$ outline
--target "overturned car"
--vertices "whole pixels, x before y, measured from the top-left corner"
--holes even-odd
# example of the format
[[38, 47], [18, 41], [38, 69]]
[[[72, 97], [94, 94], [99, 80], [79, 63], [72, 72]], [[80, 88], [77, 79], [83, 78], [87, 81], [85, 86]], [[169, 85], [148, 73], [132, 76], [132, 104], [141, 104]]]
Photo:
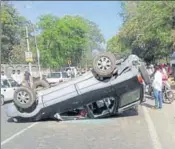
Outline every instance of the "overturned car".
[[[106, 52], [102, 52], [94, 58], [92, 71], [90, 71], [77, 78], [75, 78], [67, 82], [64, 82], [56, 86], [52, 87], [47, 86], [41, 90], [36, 90], [24, 87], [22, 87], [16, 90], [14, 95], [14, 99], [12, 103], [8, 105], [7, 115], [15, 120], [23, 119], [27, 119], [31, 121], [37, 121], [42, 119], [51, 118], [57, 118], [58, 120], [62, 120], [80, 118], [100, 118], [116, 114], [127, 110], [132, 108], [137, 110], [138, 104], [143, 101], [144, 95], [144, 91], [143, 80], [146, 84], [150, 83], [149, 75], [148, 75], [143, 62], [135, 55], [131, 55], [124, 59], [117, 60], [113, 54]], [[37, 85], [44, 84], [41, 80]]]

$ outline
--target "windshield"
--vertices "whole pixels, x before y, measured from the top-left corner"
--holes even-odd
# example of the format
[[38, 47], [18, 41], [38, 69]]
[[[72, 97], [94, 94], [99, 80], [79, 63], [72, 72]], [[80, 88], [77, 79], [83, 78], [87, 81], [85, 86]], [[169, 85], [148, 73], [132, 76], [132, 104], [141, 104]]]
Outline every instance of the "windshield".
[[10, 86], [10, 85], [8, 81], [9, 80], [3, 79], [5, 80], [1, 80], [1, 87], [4, 88], [9, 88]]
[[49, 74], [48, 74], [47, 78], [60, 78], [61, 76], [61, 74], [59, 73], [51, 73]]
[[9, 81], [12, 87], [17, 87], [18, 85], [18, 84], [15, 80], [11, 79], [9, 79]]

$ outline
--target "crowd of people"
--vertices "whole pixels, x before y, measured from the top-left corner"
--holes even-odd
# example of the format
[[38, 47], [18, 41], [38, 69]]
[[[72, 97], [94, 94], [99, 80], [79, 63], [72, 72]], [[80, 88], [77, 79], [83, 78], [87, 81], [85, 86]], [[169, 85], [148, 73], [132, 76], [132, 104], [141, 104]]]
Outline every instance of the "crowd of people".
[[[16, 81], [19, 85], [23, 85], [22, 84], [28, 87], [31, 87], [31, 75], [27, 69], [24, 73], [20, 73], [22, 72], [20, 70], [14, 71], [16, 70], [12, 70], [11, 77], [12, 79]], [[1, 71], [1, 79], [7, 79], [9, 78], [5, 75], [4, 71]]]
[[162, 107], [163, 99], [163, 95], [162, 90], [163, 92], [163, 87], [165, 86], [169, 89], [171, 89], [171, 87], [168, 81], [168, 79], [171, 73], [171, 69], [170, 65], [160, 64], [158, 65], [154, 65], [156, 66], [150, 65], [149, 65], [147, 70], [149, 75], [150, 75], [150, 78], [153, 78], [152, 83], [153, 93], [155, 101], [155, 108], [157, 109], [161, 109]]

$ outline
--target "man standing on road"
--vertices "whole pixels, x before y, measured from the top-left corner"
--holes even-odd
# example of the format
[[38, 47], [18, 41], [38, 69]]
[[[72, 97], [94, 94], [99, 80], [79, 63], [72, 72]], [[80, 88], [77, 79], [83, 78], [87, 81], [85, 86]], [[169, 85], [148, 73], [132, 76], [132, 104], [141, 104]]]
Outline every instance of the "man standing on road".
[[20, 71], [21, 70], [17, 70], [16, 78], [16, 82], [20, 85], [22, 85], [23, 80], [23, 76]]
[[11, 75], [12, 79], [16, 81], [16, 77], [15, 70], [13, 70]]
[[160, 109], [162, 108], [162, 75], [160, 66], [156, 66], [156, 71], [154, 75], [154, 79], [152, 84], [154, 93], [155, 101], [155, 108]]
[[24, 74], [24, 78], [25, 84], [27, 87], [31, 87], [31, 74], [26, 70]]
[[69, 67], [66, 71], [67, 71], [67, 74], [70, 79], [71, 77], [71, 71]]

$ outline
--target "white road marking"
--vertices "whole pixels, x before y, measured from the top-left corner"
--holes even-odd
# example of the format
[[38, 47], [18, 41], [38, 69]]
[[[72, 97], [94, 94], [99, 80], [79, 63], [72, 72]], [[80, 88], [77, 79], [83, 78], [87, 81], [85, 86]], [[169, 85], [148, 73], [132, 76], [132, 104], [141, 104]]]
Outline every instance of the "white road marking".
[[173, 101], [172, 105], [175, 107], [175, 101]]
[[153, 121], [152, 121], [150, 116], [149, 113], [149, 112], [146, 107], [142, 106], [143, 109], [146, 122], [147, 122], [148, 128], [150, 135], [153, 145], [154, 149], [162, 149], [162, 147], [157, 134]]
[[16, 133], [10, 137], [5, 140], [1, 142], [1, 146], [7, 143], [12, 140], [16, 137], [20, 135], [29, 129], [33, 127], [37, 124], [39, 123], [34, 123], [29, 126]]

